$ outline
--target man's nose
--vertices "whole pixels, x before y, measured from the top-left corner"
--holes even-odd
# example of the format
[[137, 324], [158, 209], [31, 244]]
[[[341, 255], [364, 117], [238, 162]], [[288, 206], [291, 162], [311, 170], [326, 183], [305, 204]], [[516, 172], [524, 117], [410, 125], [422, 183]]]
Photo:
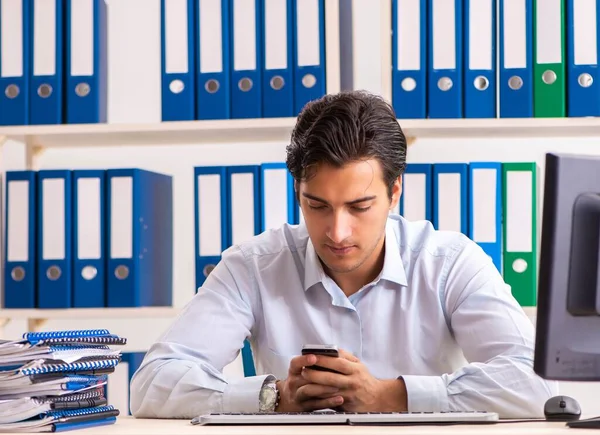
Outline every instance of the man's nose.
[[337, 244], [341, 244], [345, 240], [350, 237], [351, 233], [351, 229], [349, 217], [346, 212], [337, 212], [333, 214], [332, 221], [327, 235], [333, 242]]

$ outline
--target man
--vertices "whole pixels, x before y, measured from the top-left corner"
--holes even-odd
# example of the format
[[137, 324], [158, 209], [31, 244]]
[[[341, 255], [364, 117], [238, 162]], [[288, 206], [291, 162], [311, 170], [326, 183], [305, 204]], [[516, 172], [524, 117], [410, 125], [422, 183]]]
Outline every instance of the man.
[[[406, 162], [406, 141], [392, 108], [376, 96], [358, 91], [326, 96], [307, 105], [299, 117], [287, 150], [287, 165], [293, 176], [305, 223], [299, 226], [284, 225], [226, 250], [221, 261], [167, 332], [153, 345], [131, 383], [131, 409], [136, 417], [189, 418], [209, 412], [283, 412], [333, 408], [349, 411], [407, 411], [485, 410], [498, 412], [501, 417], [540, 417], [546, 400], [557, 394], [556, 384], [542, 380], [532, 372], [534, 327], [511, 294], [489, 257], [477, 245], [462, 234], [435, 230], [429, 222], [411, 222], [390, 213], [402, 195], [402, 175]], [[221, 370], [235, 359], [247, 338], [251, 342], [258, 376], [228, 381]], [[340, 358], [300, 354], [302, 344], [335, 344], [342, 349]], [[311, 370], [313, 364], [333, 369], [341, 373]]]

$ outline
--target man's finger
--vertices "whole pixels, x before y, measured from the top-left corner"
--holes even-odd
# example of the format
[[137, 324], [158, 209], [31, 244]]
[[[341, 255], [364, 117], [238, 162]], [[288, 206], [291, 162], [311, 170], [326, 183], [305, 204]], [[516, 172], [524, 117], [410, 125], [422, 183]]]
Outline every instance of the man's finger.
[[310, 383], [310, 382], [300, 375], [296, 375], [288, 377], [288, 384], [290, 388], [291, 391], [295, 391], [299, 388]]
[[301, 402], [301, 406], [305, 412], [325, 409], [330, 408], [335, 408], [341, 406], [344, 402], [343, 396], [335, 396], [330, 398], [324, 399], [318, 399], [308, 400], [304, 402]]
[[289, 375], [301, 375], [302, 369], [306, 366], [313, 365], [317, 359], [315, 355], [302, 355], [294, 357], [290, 360]]
[[348, 360], [349, 361], [357, 363], [359, 362], [359, 359], [351, 353], [347, 351], [342, 349], [338, 349], [338, 352], [340, 356], [341, 357]]
[[315, 384], [307, 384], [297, 389], [296, 396], [296, 402], [303, 402], [308, 400], [329, 398], [333, 396], [340, 391], [338, 388], [326, 386]]
[[355, 368], [354, 363], [343, 357], [338, 357], [338, 358], [326, 356], [317, 356], [315, 365], [326, 368], [331, 369], [342, 374], [349, 375], [355, 372]]
[[348, 375], [329, 372], [326, 371], [314, 370], [307, 367], [302, 373], [302, 377], [309, 383], [317, 384], [342, 389], [351, 388], [353, 377]]

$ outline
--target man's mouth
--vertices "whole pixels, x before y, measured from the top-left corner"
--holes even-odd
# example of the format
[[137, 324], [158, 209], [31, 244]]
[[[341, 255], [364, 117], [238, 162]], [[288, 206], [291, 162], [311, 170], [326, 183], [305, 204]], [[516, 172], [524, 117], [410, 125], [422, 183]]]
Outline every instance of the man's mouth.
[[343, 255], [349, 253], [354, 247], [353, 245], [349, 245], [338, 247], [327, 245], [328, 249], [333, 253], [337, 255]]

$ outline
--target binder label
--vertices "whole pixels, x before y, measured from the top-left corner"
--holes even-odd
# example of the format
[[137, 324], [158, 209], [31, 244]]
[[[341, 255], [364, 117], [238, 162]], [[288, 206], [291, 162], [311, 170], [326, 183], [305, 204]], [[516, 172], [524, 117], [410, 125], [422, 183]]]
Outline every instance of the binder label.
[[538, 64], [556, 64], [562, 62], [561, 45], [561, 28], [562, 24], [561, 5], [561, 0], [545, 0], [541, 6], [536, 8], [536, 29], [537, 61]]
[[34, 0], [34, 13], [33, 52], [33, 67], [35, 76], [52, 76], [56, 74], [56, 47], [57, 43], [56, 38], [57, 33], [56, 24], [56, 7], [55, 0]]
[[474, 241], [482, 243], [496, 243], [496, 217], [497, 213], [496, 206], [496, 192], [498, 191], [497, 180], [497, 171], [494, 169], [473, 169], [472, 174], [473, 204], [475, 208], [472, 213], [473, 217], [473, 237]]
[[71, 10], [71, 18], [70, 22], [71, 30], [71, 76], [92, 76], [94, 67], [94, 0], [70, 0]]
[[265, 12], [265, 68], [269, 70], [274, 69], [284, 69], [288, 67], [287, 38], [288, 33], [287, 28], [287, 8], [286, 0], [265, 0], [264, 10]]
[[8, 184], [8, 199], [7, 210], [8, 214], [7, 231], [7, 261], [12, 262], [23, 262], [28, 261], [29, 257], [28, 253], [29, 237], [29, 181], [10, 181]]
[[597, 65], [597, 19], [596, 0], [575, 0], [573, 3], [573, 25], [574, 39], [573, 43], [574, 53], [574, 63], [577, 65]]
[[438, 196], [437, 200], [438, 212], [438, 229], [461, 232], [461, 188], [460, 190], [461, 175], [452, 173], [443, 173], [438, 175]]
[[43, 251], [42, 258], [46, 260], [56, 260], [65, 258], [65, 180], [61, 178], [54, 179], [50, 178], [42, 180], [42, 211]]
[[110, 223], [111, 258], [132, 258], [133, 228], [133, 182], [132, 177], [111, 177], [111, 216]]
[[21, 77], [24, 75], [23, 68], [23, 51], [24, 47], [23, 38], [23, 0], [2, 0], [0, 3], [0, 45], [0, 64], [2, 77]]
[[504, 67], [508, 69], [527, 68], [527, 38], [526, 7], [525, 0], [502, 0], [504, 7], [503, 13], [504, 27], [503, 39], [504, 47], [504, 60], [503, 58]]
[[455, 17], [455, 5], [454, 0], [432, 0], [433, 34], [433, 68], [437, 70], [448, 69], [456, 69], [456, 40]]
[[199, 232], [198, 242], [199, 244], [198, 248], [199, 256], [220, 256], [224, 248], [221, 245], [222, 229], [221, 202], [223, 200], [221, 189], [221, 180], [219, 175], [215, 174], [211, 175], [204, 175], [198, 176], [198, 205], [199, 209], [197, 213]]
[[288, 221], [287, 210], [287, 205], [291, 199], [287, 197], [287, 169], [270, 169], [265, 171], [263, 176], [264, 190], [264, 194], [263, 199], [264, 203], [265, 223], [265, 229], [276, 228]]
[[493, 61], [492, 56], [492, 0], [474, 0], [469, 3], [469, 54], [469, 69], [474, 70], [491, 70]]
[[319, 0], [296, 0], [296, 14], [297, 62], [298, 66], [316, 66], [320, 65], [320, 47], [319, 43], [320, 39], [319, 16]]
[[532, 252], [532, 216], [533, 174], [529, 171], [509, 171], [506, 175], [507, 200], [506, 203], [506, 252]]
[[406, 0], [397, 2], [397, 27], [398, 25], [397, 58], [398, 70], [421, 70], [420, 64], [421, 38], [414, 35], [421, 35], [420, 25], [421, 25], [420, 13], [420, 0]]
[[167, 74], [183, 74], [187, 73], [189, 68], [187, 55], [188, 51], [188, 39], [187, 34], [188, 30], [187, 9], [187, 0], [165, 0], [165, 68]]
[[257, 70], [256, 59], [256, 54], [257, 50], [256, 43], [256, 5], [254, 0], [234, 0], [233, 20], [234, 46], [234, 69], [238, 71], [249, 70]]
[[427, 197], [426, 192], [426, 174], [409, 173], [405, 173], [403, 179], [403, 187], [404, 205], [403, 216], [409, 221], [426, 220], [426, 201]]
[[222, 50], [224, 36], [222, 31], [221, 12], [221, 0], [199, 0], [199, 27], [200, 73], [219, 73], [223, 71], [223, 57]]
[[100, 178], [79, 178], [77, 181], [77, 215], [78, 219], [77, 224], [77, 258], [82, 259], [101, 259], [101, 209]]
[[235, 245], [248, 240], [255, 235], [254, 209], [254, 175], [250, 173], [236, 173], [231, 175], [231, 194], [232, 244]]

